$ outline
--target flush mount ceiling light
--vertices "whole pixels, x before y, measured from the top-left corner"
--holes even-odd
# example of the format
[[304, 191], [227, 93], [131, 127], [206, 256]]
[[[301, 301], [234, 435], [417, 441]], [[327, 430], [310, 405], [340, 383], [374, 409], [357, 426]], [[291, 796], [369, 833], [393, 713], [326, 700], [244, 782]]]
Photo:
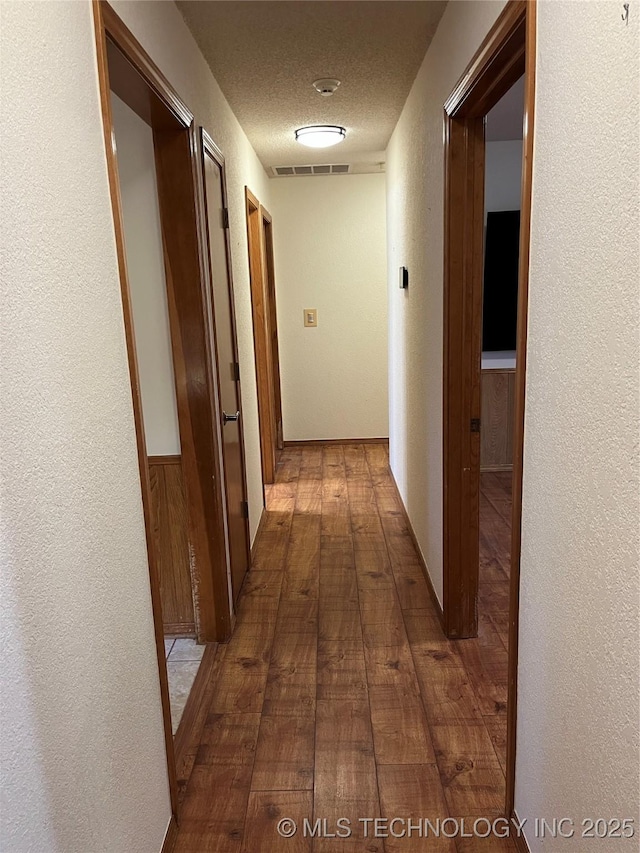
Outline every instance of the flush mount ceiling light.
[[309, 126], [297, 129], [295, 132], [295, 139], [300, 143], [308, 147], [317, 148], [323, 148], [332, 146], [344, 140], [346, 136], [346, 128], [339, 126], [324, 125], [320, 126]]

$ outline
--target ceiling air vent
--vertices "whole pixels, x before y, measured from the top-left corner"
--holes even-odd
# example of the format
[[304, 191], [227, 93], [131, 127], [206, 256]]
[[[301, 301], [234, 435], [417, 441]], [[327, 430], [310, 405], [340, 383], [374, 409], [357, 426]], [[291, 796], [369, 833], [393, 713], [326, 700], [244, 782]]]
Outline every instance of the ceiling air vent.
[[326, 164], [321, 165], [299, 166], [282, 166], [272, 167], [273, 176], [280, 177], [321, 175], [342, 174], [349, 174], [351, 167], [349, 164]]

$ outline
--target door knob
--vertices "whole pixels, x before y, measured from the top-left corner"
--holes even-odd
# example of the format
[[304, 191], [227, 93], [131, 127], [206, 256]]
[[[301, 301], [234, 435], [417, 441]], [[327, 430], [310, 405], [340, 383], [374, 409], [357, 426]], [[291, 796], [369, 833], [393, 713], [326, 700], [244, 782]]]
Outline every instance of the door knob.
[[240, 412], [238, 411], [234, 414], [227, 414], [224, 410], [222, 414], [223, 416], [223, 426], [228, 422], [233, 422], [238, 421], [240, 416]]

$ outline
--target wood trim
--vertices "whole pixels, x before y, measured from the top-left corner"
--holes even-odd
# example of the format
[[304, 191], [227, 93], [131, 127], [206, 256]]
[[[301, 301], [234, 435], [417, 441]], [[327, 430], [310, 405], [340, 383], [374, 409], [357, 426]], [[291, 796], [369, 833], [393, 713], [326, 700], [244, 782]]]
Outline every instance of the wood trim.
[[160, 583], [161, 602], [164, 633], [178, 633], [195, 637], [195, 620], [191, 557], [189, 543], [187, 509], [182, 465], [178, 459], [178, 464], [149, 464], [149, 472], [153, 516], [153, 530]]
[[179, 781], [180, 796], [184, 794], [195, 761], [195, 757], [204, 727], [210, 702], [210, 695], [215, 686], [214, 667], [218, 644], [207, 644], [199, 667], [188, 697], [174, 738], [177, 776]]
[[396, 492], [399, 503], [402, 509], [403, 517], [417, 554], [419, 558], [422, 570], [428, 589], [433, 604], [441, 625], [444, 631], [444, 616], [443, 609], [439, 601], [432, 582], [430, 574], [410, 518], [393, 472], [390, 467], [391, 479]]
[[[525, 836], [522, 834], [518, 835], [517, 833], [513, 832], [511, 836], [518, 853], [531, 853], [530, 849]], [[506, 814], [510, 814], [510, 821], [516, 821], [519, 826], [521, 822], [515, 810], [512, 810]]]
[[[226, 183], [225, 162], [225, 158], [223, 152], [206, 130], [200, 126], [200, 136], [202, 147], [216, 162], [223, 173], [223, 200], [226, 206], [228, 200]], [[231, 270], [231, 264], [229, 266]]]
[[265, 291], [267, 296], [268, 324], [270, 336], [270, 342], [272, 373], [273, 408], [276, 450], [280, 451], [284, 448], [283, 430], [281, 380], [278, 329], [276, 284], [275, 273], [275, 259], [273, 229], [273, 219], [269, 212], [261, 204], [260, 213], [262, 222], [263, 252], [265, 279]]
[[[204, 162], [198, 161], [199, 221], [202, 246], [202, 255], [206, 270], [207, 294], [210, 328], [215, 336], [215, 316], [211, 278], [208, 228], [205, 215], [206, 205], [206, 194], [204, 174]], [[223, 206], [228, 210], [228, 195], [225, 160], [223, 153], [205, 129], [200, 127], [201, 156], [211, 156], [220, 168], [221, 176]], [[239, 363], [235, 302], [230, 231], [227, 227], [225, 233], [225, 250], [229, 292], [231, 332], [235, 360]], [[248, 492], [243, 410], [240, 378], [236, 384], [238, 404], [238, 409], [241, 413], [240, 448], [242, 471], [243, 499], [248, 504]], [[247, 568], [251, 565], [249, 517], [247, 512], [245, 523], [247, 550]], [[231, 612], [228, 610], [228, 621], [225, 628], [225, 634], [219, 638], [222, 642], [231, 636], [233, 621]], [[219, 374], [217, 350], [212, 340], [211, 346], [216, 367], [216, 378]], [[217, 410], [220, 414], [222, 408], [218, 383], [216, 383]], [[221, 423], [221, 417], [218, 413], [217, 422]], [[222, 451], [222, 437], [220, 437], [220, 448]]]
[[190, 638], [195, 637], [195, 626], [194, 622], [177, 622], [175, 623], [165, 623], [164, 628], [164, 636], [175, 637], [175, 638], [186, 637]]
[[177, 785], [163, 629], [158, 568], [153, 533], [151, 491], [149, 477], [140, 388], [133, 323], [133, 313], [127, 272], [124, 237], [124, 228], [117, 161], [112, 140], [112, 117], [109, 74], [107, 52], [107, 30], [113, 28], [112, 11], [106, 3], [94, 0], [93, 5], [94, 25], [102, 119], [110, 195], [113, 216], [128, 362], [131, 386], [132, 400], [148, 559], [152, 610], [159, 677], [168, 778], [173, 819], [177, 816]]
[[273, 484], [275, 477], [276, 457], [275, 452], [277, 444], [273, 390], [273, 374], [272, 355], [268, 333], [268, 317], [269, 303], [264, 260], [263, 231], [260, 202], [246, 186], [245, 195], [253, 326], [254, 347], [263, 484]]
[[483, 117], [525, 72], [525, 20], [528, 0], [509, 0], [473, 58], [445, 104], [445, 113], [451, 117]]
[[201, 641], [218, 641], [227, 638], [229, 627], [229, 609], [227, 587], [223, 481], [218, 467], [220, 442], [219, 420], [216, 416], [216, 378], [208, 322], [208, 309], [202, 262], [197, 197], [195, 129], [193, 125], [181, 131], [154, 129], [157, 181], [165, 261], [165, 271], [182, 456], [182, 463], [188, 516], [190, 545], [193, 550], [192, 573], [197, 637]]
[[511, 471], [513, 458], [513, 441], [515, 386], [515, 369], [481, 369], [481, 421], [480, 444], [480, 473], [494, 471]]
[[181, 465], [181, 454], [175, 455], [166, 455], [148, 456], [148, 465]]
[[[515, 415], [514, 422], [510, 580], [507, 725], [506, 809], [508, 815], [515, 810], [515, 788], [517, 733], [517, 698], [520, 583], [524, 437], [525, 421], [528, 312], [531, 216], [533, 171], [537, 40], [537, 0], [528, 0], [526, 19], [526, 57], [524, 113], [523, 160], [521, 207], [516, 369], [515, 386]], [[525, 840], [523, 850], [528, 850]]]
[[481, 466], [481, 473], [507, 473], [513, 471], [513, 465], [511, 464], [505, 465]]
[[481, 351], [481, 325], [484, 225], [484, 116], [524, 69], [526, 1], [510, 0], [499, 17], [445, 105], [444, 297], [443, 454], [443, 588], [446, 634], [452, 638], [477, 636], [477, 594], [479, 555], [479, 511], [480, 433], [471, 429], [472, 422], [480, 417]]
[[165, 835], [164, 841], [161, 849], [161, 853], [173, 853], [178, 834], [178, 824], [175, 816], [172, 815], [169, 822]]
[[[144, 79], [148, 86], [172, 114], [179, 123], [186, 127], [190, 126], [193, 121], [194, 116], [185, 104], [171, 84], [131, 32], [106, 0], [94, 0], [94, 11], [99, 6], [101, 23], [105, 31], [128, 61], [132, 63], [137, 71]], [[123, 90], [122, 94], [124, 100], [129, 100], [127, 92]]]
[[332, 439], [304, 440], [284, 441], [284, 447], [324, 446], [339, 445], [374, 444], [388, 444], [389, 440], [388, 437], [381, 437], [377, 438], [354, 438]]
[[[482, 118], [456, 119], [445, 114], [445, 211], [444, 285], [443, 474], [444, 498], [443, 529], [443, 602], [446, 635], [452, 638], [477, 636], [477, 575], [479, 539], [479, 500], [480, 432], [471, 432], [470, 423], [481, 416], [481, 326], [478, 320], [482, 310], [482, 261], [484, 234], [484, 123]], [[476, 563], [476, 572], [465, 573], [466, 566]]]

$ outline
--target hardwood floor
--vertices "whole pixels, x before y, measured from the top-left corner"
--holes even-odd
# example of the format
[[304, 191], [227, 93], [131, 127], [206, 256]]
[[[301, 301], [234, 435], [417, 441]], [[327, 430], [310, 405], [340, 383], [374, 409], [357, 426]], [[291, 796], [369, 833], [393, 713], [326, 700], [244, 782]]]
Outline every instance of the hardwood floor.
[[[443, 636], [391, 479], [384, 444], [286, 448], [278, 464], [275, 484], [268, 488], [268, 509], [256, 547], [254, 563], [241, 592], [236, 630], [229, 644], [218, 647], [204, 731], [185, 795], [175, 853], [354, 853], [409, 853], [426, 849], [451, 853], [516, 851], [513, 840], [490, 837], [418, 837], [374, 837], [372, 823], [366, 838], [359, 818], [466, 819], [467, 833], [477, 817], [499, 817], [504, 801], [504, 746], [506, 730], [506, 641], [510, 480], [502, 475], [482, 475], [481, 631], [478, 639], [450, 642]], [[303, 820], [326, 819], [326, 829], [335, 832], [338, 818], [350, 818], [353, 832], [350, 838], [303, 837]], [[285, 816], [297, 821], [298, 833], [288, 840], [279, 836], [276, 823]]]

